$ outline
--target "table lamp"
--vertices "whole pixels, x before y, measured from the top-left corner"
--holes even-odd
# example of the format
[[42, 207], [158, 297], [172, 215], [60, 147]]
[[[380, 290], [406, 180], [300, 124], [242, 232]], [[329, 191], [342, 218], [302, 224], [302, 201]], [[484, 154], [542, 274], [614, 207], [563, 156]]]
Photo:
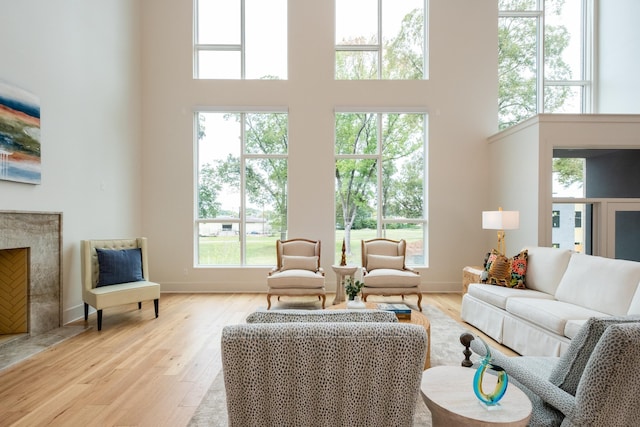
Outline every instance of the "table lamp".
[[505, 238], [505, 234], [504, 230], [519, 229], [519, 211], [504, 211], [501, 207], [496, 211], [482, 211], [482, 225], [483, 229], [488, 229], [497, 230], [498, 242], [497, 251], [504, 255], [506, 251]]

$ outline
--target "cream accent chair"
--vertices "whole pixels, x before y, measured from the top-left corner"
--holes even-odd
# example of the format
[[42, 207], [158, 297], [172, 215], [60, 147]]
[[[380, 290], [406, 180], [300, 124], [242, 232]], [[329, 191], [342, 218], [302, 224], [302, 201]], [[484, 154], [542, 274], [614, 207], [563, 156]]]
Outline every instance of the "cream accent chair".
[[267, 298], [268, 303], [267, 310], [271, 307], [271, 296], [277, 295], [279, 300], [281, 296], [317, 296], [322, 302], [322, 308], [324, 308], [326, 299], [325, 288], [325, 273], [320, 265], [321, 241], [296, 238], [287, 240], [277, 240], [276, 244], [277, 258], [277, 266], [270, 271], [267, 280], [268, 289]]
[[[115, 306], [137, 302], [140, 310], [142, 301], [154, 300], [155, 317], [158, 317], [160, 290], [160, 284], [149, 281], [149, 274], [147, 254], [147, 238], [135, 238], [133, 239], [103, 240], [81, 240], [81, 271], [83, 288], [84, 314], [85, 321], [87, 321], [89, 306], [94, 307], [97, 311], [97, 322], [98, 330], [102, 329], [102, 317], [103, 309]], [[97, 287], [100, 271], [96, 249], [119, 250], [140, 248], [142, 257], [141, 262], [143, 280]]]
[[405, 295], [417, 295], [418, 299], [417, 304], [420, 311], [422, 310], [421, 306], [422, 294], [419, 287], [420, 281], [419, 273], [405, 266], [406, 243], [405, 239], [397, 240], [378, 238], [369, 240], [362, 240], [362, 272], [364, 285], [361, 291], [363, 300], [366, 301], [369, 295], [401, 295], [403, 299]]

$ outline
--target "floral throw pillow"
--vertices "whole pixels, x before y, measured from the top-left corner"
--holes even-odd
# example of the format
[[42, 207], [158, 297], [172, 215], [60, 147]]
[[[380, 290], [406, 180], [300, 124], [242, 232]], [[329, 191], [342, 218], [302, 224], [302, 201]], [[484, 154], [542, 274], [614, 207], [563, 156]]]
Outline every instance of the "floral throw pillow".
[[528, 251], [524, 250], [511, 258], [508, 258], [494, 249], [487, 254], [487, 258], [485, 264], [485, 269], [487, 278], [485, 283], [520, 289], [526, 289], [525, 283], [528, 257]]

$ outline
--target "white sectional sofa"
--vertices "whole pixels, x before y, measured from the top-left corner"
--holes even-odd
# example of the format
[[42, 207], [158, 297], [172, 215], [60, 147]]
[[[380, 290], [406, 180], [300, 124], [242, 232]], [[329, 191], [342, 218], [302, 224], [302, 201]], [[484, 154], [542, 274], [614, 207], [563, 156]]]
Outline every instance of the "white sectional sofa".
[[544, 247], [528, 247], [528, 263], [525, 290], [478, 283], [471, 284], [462, 301], [461, 318], [482, 331], [500, 343], [523, 355], [532, 356], [561, 356], [566, 350], [571, 340], [588, 318], [640, 314], [640, 262], [612, 259], [575, 253], [571, 251]]

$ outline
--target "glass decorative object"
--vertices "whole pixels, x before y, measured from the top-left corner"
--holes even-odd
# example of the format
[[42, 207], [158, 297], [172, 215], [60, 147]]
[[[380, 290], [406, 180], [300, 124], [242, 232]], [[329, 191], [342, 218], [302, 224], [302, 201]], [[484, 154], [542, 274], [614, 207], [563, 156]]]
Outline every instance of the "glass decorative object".
[[[508, 377], [506, 372], [499, 366], [493, 364], [490, 349], [486, 342], [478, 337], [477, 338], [484, 344], [486, 351], [485, 357], [481, 360], [473, 379], [473, 389], [476, 396], [481, 402], [489, 406], [497, 405], [504, 395], [508, 385]], [[483, 378], [487, 369], [493, 370], [497, 375], [497, 382], [493, 391], [489, 393], [485, 393], [483, 389]]]

